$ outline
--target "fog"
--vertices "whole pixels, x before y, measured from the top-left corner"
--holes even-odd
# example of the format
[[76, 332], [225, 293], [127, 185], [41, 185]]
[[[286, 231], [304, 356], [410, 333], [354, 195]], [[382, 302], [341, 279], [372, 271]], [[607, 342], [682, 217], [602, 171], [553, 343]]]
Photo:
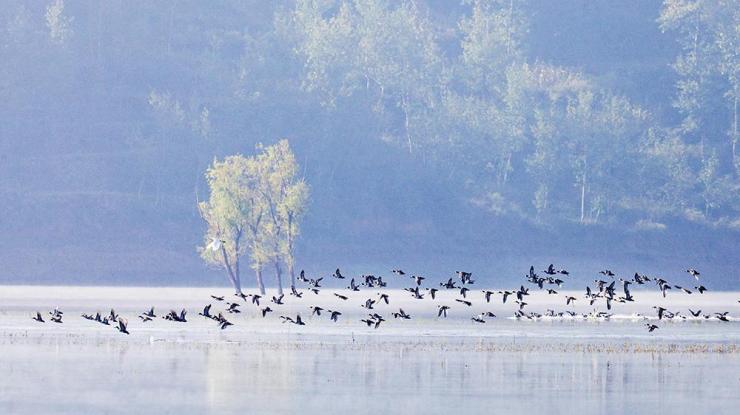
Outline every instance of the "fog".
[[8, 284], [163, 285], [227, 285], [223, 271], [206, 267], [197, 252], [205, 227], [196, 203], [209, 197], [204, 172], [216, 157], [254, 153], [256, 144], [288, 139], [312, 193], [297, 249], [297, 267], [318, 276], [340, 267], [348, 273], [386, 273], [398, 267], [432, 276], [446, 276], [459, 269], [471, 271], [486, 286], [516, 283], [531, 265], [559, 264], [586, 282], [604, 267], [625, 275], [639, 272], [684, 278], [687, 267], [697, 267], [713, 290], [740, 288], [740, 160], [737, 155], [737, 29], [740, 8], [735, 0], [686, 10], [676, 2], [612, 1], [317, 1], [28, 1], [9, 0], [0, 10], [0, 282]]

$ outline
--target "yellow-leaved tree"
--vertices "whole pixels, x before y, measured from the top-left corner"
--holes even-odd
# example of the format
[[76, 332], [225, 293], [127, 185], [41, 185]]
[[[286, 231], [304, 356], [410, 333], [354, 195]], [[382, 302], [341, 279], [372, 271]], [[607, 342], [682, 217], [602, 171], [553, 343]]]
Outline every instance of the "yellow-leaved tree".
[[208, 224], [204, 246], [198, 248], [202, 257], [208, 264], [225, 269], [236, 293], [241, 294], [240, 257], [248, 253], [251, 266], [255, 271], [257, 285], [261, 293], [265, 293], [262, 273], [265, 265], [274, 265], [278, 294], [282, 294], [282, 265], [286, 266], [291, 277], [291, 287], [295, 287], [295, 241], [300, 232], [300, 222], [305, 212], [308, 199], [308, 186], [303, 179], [298, 177], [298, 166], [287, 140], [282, 140], [271, 146], [257, 145], [258, 155], [251, 157], [236, 155], [227, 157], [222, 161], [215, 160], [206, 174], [210, 190], [209, 200], [198, 204], [201, 215]]

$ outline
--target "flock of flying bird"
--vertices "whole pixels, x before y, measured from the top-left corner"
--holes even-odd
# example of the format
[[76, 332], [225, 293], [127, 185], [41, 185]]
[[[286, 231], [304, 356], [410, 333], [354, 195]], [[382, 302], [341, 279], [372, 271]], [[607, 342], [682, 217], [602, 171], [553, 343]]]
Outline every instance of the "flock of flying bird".
[[[626, 303], [635, 301], [629, 285], [643, 285], [653, 282], [665, 298], [669, 290], [679, 290], [686, 294], [698, 293], [702, 294], [708, 290], [700, 282], [700, 273], [691, 267], [685, 271], [697, 281], [692, 290], [682, 286], [671, 284], [663, 278], [651, 277], [637, 273], [630, 279], [619, 278], [610, 270], [600, 270], [601, 278], [594, 280], [595, 287], [586, 287], [584, 298], [592, 307], [598, 300], [605, 303], [607, 311], [594, 311], [583, 315], [572, 311], [556, 312], [550, 309], [544, 314], [533, 312], [525, 312], [530, 289], [522, 284], [518, 289], [494, 291], [482, 289], [482, 302], [490, 303], [494, 295], [500, 295], [504, 305], [511, 296], [518, 307], [514, 314], [514, 318], [534, 320], [546, 317], [594, 318], [609, 319], [613, 303]], [[402, 281], [408, 277], [411, 286], [403, 289], [413, 298], [419, 300], [426, 298], [437, 301], [437, 293], [442, 290], [455, 292], [459, 297], [453, 300], [464, 309], [473, 306], [472, 287], [475, 283], [470, 272], [456, 270], [456, 276], [431, 287], [424, 287], [425, 277], [416, 275], [408, 276], [402, 269], [395, 269], [391, 272]], [[263, 319], [285, 304], [285, 295], [273, 296], [269, 301], [261, 295], [238, 293], [235, 301], [228, 301], [225, 296], [210, 295], [214, 301], [225, 305], [224, 310], [217, 313], [211, 311], [213, 304], [206, 305], [198, 315], [216, 322], [221, 330], [233, 325], [225, 316], [241, 313], [241, 307], [246, 304], [257, 306]], [[401, 308], [385, 316], [379, 314], [375, 306], [381, 304], [390, 305], [390, 294], [377, 292], [360, 305], [368, 314], [359, 321], [369, 327], [379, 328], [386, 318], [408, 320], [413, 317]], [[564, 284], [569, 272], [564, 269], [556, 269], [551, 263], [540, 275], [531, 267], [525, 277], [526, 281], [551, 295], [559, 295], [557, 290]], [[110, 326], [125, 334], [129, 334], [128, 321], [111, 309], [108, 315], [102, 316], [99, 311], [94, 315], [82, 314], [83, 318], [99, 324]], [[352, 292], [386, 287], [387, 283], [381, 276], [363, 275], [357, 279], [351, 278], [346, 289]], [[323, 278], [307, 278], [305, 272], [301, 271], [298, 280], [306, 285], [306, 291], [300, 292], [293, 286], [289, 294], [301, 299], [307, 291], [319, 295]], [[327, 315], [331, 321], [337, 322], [342, 315], [341, 311], [311, 305], [311, 316]], [[661, 306], [654, 306], [659, 321], [665, 319], [688, 319], [679, 311], [671, 311]], [[689, 309], [690, 314], [695, 318], [712, 319], [728, 322], [728, 312], [707, 314]], [[172, 310], [160, 317], [166, 320], [179, 323], [187, 323], [187, 311], [183, 309], [179, 312]], [[296, 316], [280, 315], [281, 322], [303, 326], [307, 324], [298, 313]], [[497, 316], [491, 312], [484, 312], [470, 317], [471, 322], [482, 324]], [[153, 307], [137, 316], [144, 324], [158, 317]], [[63, 323], [63, 312], [57, 308], [49, 313], [49, 321], [59, 324]], [[446, 304], [437, 304], [437, 318], [446, 318], [452, 307]], [[563, 295], [566, 307], [580, 300], [571, 295]], [[339, 268], [330, 277], [336, 280], [347, 280]], [[350, 298], [340, 292], [333, 292], [334, 296], [343, 302]], [[41, 323], [45, 322], [41, 312], [36, 312], [32, 319]], [[660, 327], [656, 324], [646, 323], [647, 331], [652, 332]]]

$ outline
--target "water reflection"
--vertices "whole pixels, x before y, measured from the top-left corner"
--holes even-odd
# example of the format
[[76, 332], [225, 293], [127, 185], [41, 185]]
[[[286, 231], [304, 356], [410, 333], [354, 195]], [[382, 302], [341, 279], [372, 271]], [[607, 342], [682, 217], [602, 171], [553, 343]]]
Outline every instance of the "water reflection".
[[284, 348], [277, 344], [232, 344], [226, 343], [186, 344], [166, 343], [148, 344], [109, 342], [71, 345], [62, 340], [49, 343], [26, 339], [0, 343], [0, 370], [7, 375], [0, 377], [0, 413], [53, 413], [68, 414], [91, 413], [286, 413], [368, 413], [372, 412], [415, 413], [451, 413], [488, 411], [523, 413], [618, 413], [698, 412], [731, 413], [740, 405], [738, 393], [739, 354], [643, 353], [630, 354], [600, 353], [443, 351], [439, 349], [416, 350], [408, 345], [373, 350], [335, 345]]

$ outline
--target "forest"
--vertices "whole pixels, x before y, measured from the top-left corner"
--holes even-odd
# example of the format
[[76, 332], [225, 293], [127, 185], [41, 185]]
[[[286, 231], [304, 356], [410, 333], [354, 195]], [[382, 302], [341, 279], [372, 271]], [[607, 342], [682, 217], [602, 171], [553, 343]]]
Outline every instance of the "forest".
[[[56, 273], [116, 283], [135, 273], [143, 281], [176, 281], [185, 264], [199, 263], [194, 247], [202, 243], [203, 225], [198, 205], [209, 196], [205, 173], [215, 157], [252, 152], [257, 144], [288, 140], [312, 194], [298, 257], [318, 267], [368, 254], [367, 264], [387, 266], [399, 245], [416, 245], [419, 252], [471, 253], [482, 247], [507, 249], [500, 237], [514, 233], [515, 254], [535, 250], [537, 256], [562, 252], [530, 240], [571, 234], [564, 245], [589, 256], [592, 240], [636, 240], [612, 248], [625, 254], [646, 239], [666, 256], [688, 234], [704, 240], [699, 253], [733, 251], [740, 237], [740, 159], [737, 153], [738, 125], [740, 6], [737, 0], [593, 1], [435, 0], [127, 1], [99, 2], [59, 0], [32, 2], [10, 0], [0, 10], [0, 194], [4, 202], [2, 226], [15, 237], [2, 240], [8, 280], [24, 273], [49, 279]], [[722, 258], [732, 269], [738, 261]]]

